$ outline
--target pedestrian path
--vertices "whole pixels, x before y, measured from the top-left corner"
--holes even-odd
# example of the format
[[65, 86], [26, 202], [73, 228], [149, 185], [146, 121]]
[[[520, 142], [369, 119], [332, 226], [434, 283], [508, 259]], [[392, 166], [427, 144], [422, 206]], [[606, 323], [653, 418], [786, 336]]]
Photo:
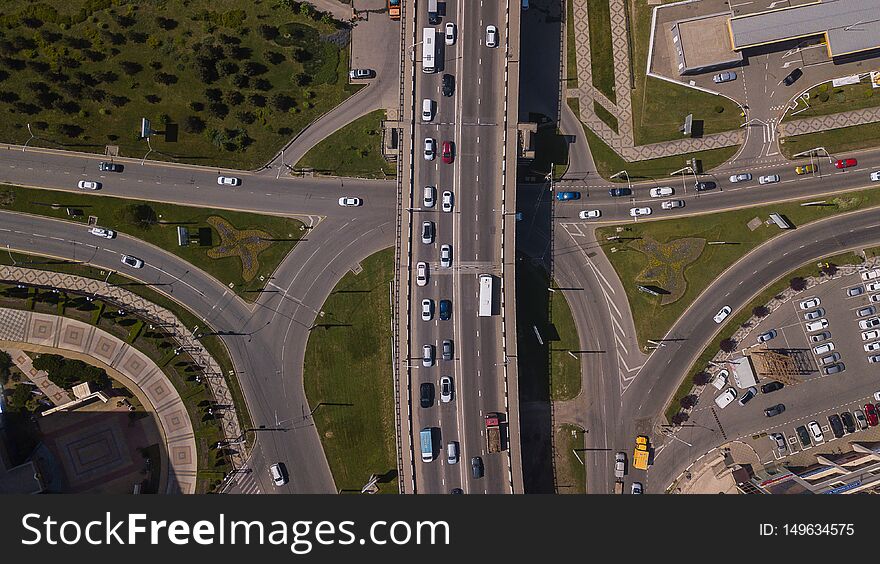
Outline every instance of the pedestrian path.
[[[739, 145], [744, 142], [745, 136], [742, 130], [729, 131], [696, 138], [688, 138], [635, 146], [630, 79], [630, 60], [626, 6], [624, 0], [610, 0], [610, 9], [612, 53], [601, 53], [603, 57], [612, 56], [615, 76], [614, 85], [615, 102], [611, 101], [593, 85], [589, 27], [588, 0], [573, 0], [575, 46], [578, 88], [566, 90], [566, 97], [579, 99], [579, 119], [596, 134], [619, 155], [629, 161], [639, 161]], [[618, 124], [616, 133], [594, 111], [594, 100], [616, 117]]]
[[263, 493], [259, 483], [252, 472], [244, 474], [239, 474], [234, 481], [235, 486], [226, 491], [225, 493], [234, 493], [248, 495], [258, 495]]
[[[34, 383], [43, 394], [47, 398], [57, 406], [63, 405], [74, 400], [67, 392], [58, 386], [49, 378], [49, 374], [44, 370], [37, 370], [33, 365], [31, 357], [24, 351], [20, 349], [11, 347], [2, 348], [10, 356], [13, 362], [18, 368], [30, 381]], [[16, 321], [23, 322], [27, 313], [15, 310], [5, 310], [5, 313], [12, 313], [21, 314], [21, 318]], [[10, 316], [6, 316], [7, 321]]]
[[778, 130], [781, 137], [806, 134], [859, 125], [880, 122], [880, 107], [874, 107], [820, 116], [799, 119], [779, 124]]

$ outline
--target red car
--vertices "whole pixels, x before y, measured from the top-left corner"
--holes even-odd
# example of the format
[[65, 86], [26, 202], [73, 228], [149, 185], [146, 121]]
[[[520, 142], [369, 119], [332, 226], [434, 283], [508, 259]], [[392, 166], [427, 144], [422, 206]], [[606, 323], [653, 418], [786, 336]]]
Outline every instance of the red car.
[[452, 141], [444, 141], [442, 145], [442, 159], [444, 163], [449, 164], [453, 163], [454, 157], [454, 145]]
[[835, 164], [836, 168], [841, 169], [852, 167], [857, 165], [857, 159], [840, 159], [842, 160], [837, 160]]
[[864, 405], [864, 409], [867, 421], [869, 426], [876, 426], [878, 423], [878, 417], [876, 409], [874, 405], [870, 403]]

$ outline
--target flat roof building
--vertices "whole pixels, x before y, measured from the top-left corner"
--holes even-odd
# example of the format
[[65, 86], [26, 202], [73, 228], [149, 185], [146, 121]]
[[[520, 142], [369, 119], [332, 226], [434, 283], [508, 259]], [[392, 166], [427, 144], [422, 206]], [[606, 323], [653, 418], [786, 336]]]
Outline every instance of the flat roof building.
[[736, 16], [729, 19], [730, 38], [734, 51], [806, 37], [824, 35], [829, 56], [836, 57], [872, 50], [880, 49], [880, 0], [825, 0], [811, 3]]

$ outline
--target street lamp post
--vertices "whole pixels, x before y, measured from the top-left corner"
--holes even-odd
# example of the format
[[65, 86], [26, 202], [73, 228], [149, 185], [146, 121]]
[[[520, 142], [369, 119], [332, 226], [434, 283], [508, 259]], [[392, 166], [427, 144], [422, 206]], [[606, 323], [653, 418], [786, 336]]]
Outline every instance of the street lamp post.
[[622, 170], [610, 176], [611, 179], [618, 178], [622, 175], [626, 177], [628, 187], [632, 192], [632, 184], [629, 176], [627, 171], [626, 170]]
[[29, 142], [35, 138], [35, 136], [32, 132], [30, 123], [27, 123], [27, 128], [30, 135], [31, 136], [27, 141], [23, 147], [23, 152], [25, 152]]

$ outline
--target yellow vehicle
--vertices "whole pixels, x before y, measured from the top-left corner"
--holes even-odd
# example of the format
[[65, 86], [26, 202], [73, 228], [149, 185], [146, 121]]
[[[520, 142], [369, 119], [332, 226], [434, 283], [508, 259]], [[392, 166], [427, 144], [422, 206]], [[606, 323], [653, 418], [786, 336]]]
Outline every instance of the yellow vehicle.
[[795, 169], [796, 174], [801, 175], [806, 174], [810, 174], [815, 172], [815, 165], [811, 164], [806, 165], [798, 166]]
[[648, 441], [649, 441], [648, 437], [640, 434], [636, 439], [636, 444], [633, 456], [633, 460], [632, 464], [635, 469], [647, 470], [649, 457]]

